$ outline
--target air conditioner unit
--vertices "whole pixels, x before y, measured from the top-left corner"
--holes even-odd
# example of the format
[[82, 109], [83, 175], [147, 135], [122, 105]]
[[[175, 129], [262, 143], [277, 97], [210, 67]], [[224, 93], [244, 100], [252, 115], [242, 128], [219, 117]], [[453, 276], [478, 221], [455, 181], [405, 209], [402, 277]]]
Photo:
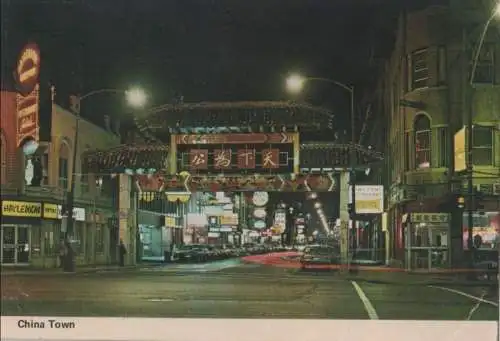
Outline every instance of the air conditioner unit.
[[500, 183], [496, 183], [494, 184], [493, 185], [493, 195], [500, 195]]

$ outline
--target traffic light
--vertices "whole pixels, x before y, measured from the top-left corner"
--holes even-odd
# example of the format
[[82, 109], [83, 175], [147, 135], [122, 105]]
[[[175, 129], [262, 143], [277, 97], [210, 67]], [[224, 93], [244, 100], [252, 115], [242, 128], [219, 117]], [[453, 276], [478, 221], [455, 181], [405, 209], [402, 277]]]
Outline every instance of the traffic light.
[[465, 198], [462, 196], [458, 196], [456, 200], [457, 208], [462, 209], [466, 208], [465, 207]]

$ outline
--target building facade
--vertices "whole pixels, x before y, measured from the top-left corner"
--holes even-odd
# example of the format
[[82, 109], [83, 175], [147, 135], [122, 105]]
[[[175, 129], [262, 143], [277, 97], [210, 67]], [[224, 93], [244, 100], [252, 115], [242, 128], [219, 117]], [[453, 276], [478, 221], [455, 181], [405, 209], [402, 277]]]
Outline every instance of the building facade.
[[482, 2], [451, 1], [449, 7], [436, 6], [400, 14], [394, 47], [390, 58], [386, 62], [377, 85], [371, 107], [383, 121], [375, 144], [383, 144], [385, 151], [384, 182], [386, 189], [386, 213], [388, 258], [394, 263], [407, 269], [457, 266], [463, 261], [467, 235], [466, 219], [457, 202], [461, 196], [466, 196], [465, 175], [455, 171], [459, 145], [454, 145], [454, 135], [466, 125], [466, 118], [471, 109], [474, 121], [472, 148], [477, 209], [474, 218], [474, 233], [482, 236], [484, 248], [494, 249], [497, 239], [500, 186], [500, 136], [499, 132], [500, 114], [500, 45], [497, 30], [491, 26], [486, 35], [479, 56], [473, 84], [469, 86], [473, 57], [481, 33], [490, 14]]
[[80, 118], [75, 168], [72, 164], [77, 119], [74, 114], [53, 102], [54, 93], [49, 107], [50, 113], [50, 131], [44, 132], [46, 137], [39, 140], [38, 147], [34, 153], [28, 156], [23, 151], [27, 146], [18, 144], [20, 110], [19, 105], [20, 95], [14, 92], [2, 91], [0, 134], [1, 140], [1, 205], [2, 209], [0, 245], [2, 266], [19, 265], [48, 268], [59, 266], [58, 261], [60, 241], [63, 237], [61, 230], [61, 211], [73, 178], [75, 179], [74, 230], [74, 247], [77, 265], [109, 264], [115, 261], [115, 253], [118, 242], [113, 236], [115, 204], [112, 180], [108, 174], [88, 174], [81, 157], [87, 149], [106, 148], [120, 144], [120, 138], [115, 133]]

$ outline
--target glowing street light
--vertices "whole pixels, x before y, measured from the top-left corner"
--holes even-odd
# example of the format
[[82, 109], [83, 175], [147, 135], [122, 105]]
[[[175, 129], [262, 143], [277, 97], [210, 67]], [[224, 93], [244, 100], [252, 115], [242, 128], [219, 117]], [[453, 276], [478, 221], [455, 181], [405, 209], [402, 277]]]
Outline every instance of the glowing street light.
[[310, 194], [309, 198], [313, 200], [316, 199], [317, 199], [318, 195], [317, 197], [317, 193], [313, 192], [311, 193]]
[[136, 87], [134, 87], [129, 90], [125, 91], [125, 95], [127, 103], [131, 106], [133, 107], [140, 108], [145, 106], [147, 102], [147, 95], [143, 89]]
[[316, 209], [320, 209], [322, 206], [320, 202], [316, 202], [314, 205], [314, 206]]
[[286, 86], [289, 92], [298, 93], [302, 91], [304, 84], [306, 80], [305, 78], [299, 75], [292, 75], [286, 79]]

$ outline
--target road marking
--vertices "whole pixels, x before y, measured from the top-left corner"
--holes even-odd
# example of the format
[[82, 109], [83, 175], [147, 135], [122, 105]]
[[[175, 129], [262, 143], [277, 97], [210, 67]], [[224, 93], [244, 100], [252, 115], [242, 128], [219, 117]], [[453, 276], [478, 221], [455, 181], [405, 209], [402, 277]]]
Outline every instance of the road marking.
[[498, 307], [498, 303], [479, 297], [457, 290], [449, 288], [439, 286], [429, 285], [428, 287], [434, 288], [446, 291], [460, 295], [477, 301], [488, 304]]
[[174, 301], [174, 299], [162, 298], [151, 298], [153, 299], [149, 299], [146, 301], [153, 302], [170, 302]]
[[379, 318], [377, 313], [375, 309], [361, 288], [355, 281], [351, 281], [352, 284], [363, 304], [367, 312], [370, 319], [374, 320], [378, 320]]
[[[472, 308], [468, 314], [467, 319], [468, 321], [471, 320], [472, 316], [479, 307], [482, 302], [480, 301], [478, 301]], [[483, 292], [481, 299], [483, 299], [486, 294], [486, 292]]]

